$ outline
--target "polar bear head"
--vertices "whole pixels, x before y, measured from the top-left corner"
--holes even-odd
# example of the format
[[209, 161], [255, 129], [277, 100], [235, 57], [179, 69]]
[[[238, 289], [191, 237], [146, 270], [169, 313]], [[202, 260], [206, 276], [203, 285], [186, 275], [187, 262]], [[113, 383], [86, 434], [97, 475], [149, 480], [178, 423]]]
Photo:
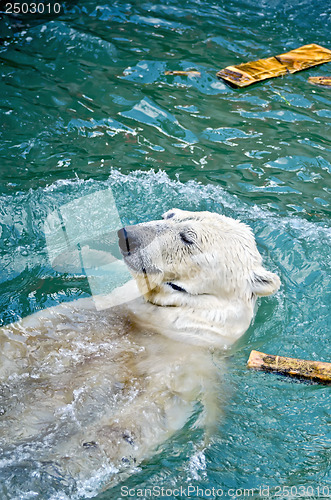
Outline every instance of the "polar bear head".
[[257, 248], [252, 231], [246, 224], [220, 214], [207, 212], [194, 212], [172, 209], [165, 213], [162, 220], [155, 221], [124, 227], [118, 232], [120, 248], [125, 260], [138, 284], [140, 290], [148, 301], [160, 305], [180, 306], [186, 304], [198, 304], [194, 297], [215, 297], [226, 300], [235, 300], [254, 301], [256, 297], [270, 295], [279, 289], [280, 281], [277, 275], [266, 270], [262, 264], [262, 258]]

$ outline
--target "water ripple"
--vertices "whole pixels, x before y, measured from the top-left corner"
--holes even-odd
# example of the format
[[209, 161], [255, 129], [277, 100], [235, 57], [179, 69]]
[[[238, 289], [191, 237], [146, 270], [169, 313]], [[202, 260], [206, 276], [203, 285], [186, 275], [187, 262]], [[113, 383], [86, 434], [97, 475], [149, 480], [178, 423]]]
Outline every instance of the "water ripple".
[[[330, 48], [331, 10], [324, 0], [302, 0], [232, 0], [225, 2], [190, 0], [123, 1], [83, 0], [69, 3], [57, 19], [0, 20], [4, 40], [0, 48], [0, 155], [1, 161], [0, 176], [0, 320], [2, 325], [49, 306], [91, 293], [84, 275], [56, 272], [49, 263], [43, 225], [48, 214], [65, 203], [111, 188], [124, 225], [160, 218], [163, 212], [174, 206], [192, 210], [212, 210], [250, 223], [267, 267], [281, 275], [282, 288], [276, 296], [263, 300], [249, 332], [235, 345], [223, 383], [238, 390], [221, 403], [227, 413], [216, 423], [211, 445], [201, 454], [203, 444], [202, 431], [195, 426], [200, 408], [184, 428], [132, 477], [122, 483], [130, 487], [158, 485], [167, 487], [190, 484], [208, 488], [217, 485], [223, 488], [330, 483], [329, 422], [330, 395], [327, 388], [293, 383], [279, 377], [246, 371], [246, 362], [250, 349], [327, 361], [330, 344], [330, 171], [330, 90], [309, 84], [308, 76], [329, 75], [330, 63], [242, 89], [233, 89], [215, 77], [217, 71], [227, 66], [274, 55], [310, 42]], [[92, 496], [100, 489], [102, 473], [95, 476], [93, 484], [65, 484], [49, 464], [27, 464], [27, 450], [19, 449], [0, 464], [6, 483], [0, 494], [4, 498], [29, 498], [33, 495], [56, 499]], [[165, 70], [200, 71], [200, 78], [187, 75], [165, 75]], [[100, 495], [103, 500], [121, 497], [120, 486]], [[87, 203], [86, 210], [97, 214], [100, 207]]]

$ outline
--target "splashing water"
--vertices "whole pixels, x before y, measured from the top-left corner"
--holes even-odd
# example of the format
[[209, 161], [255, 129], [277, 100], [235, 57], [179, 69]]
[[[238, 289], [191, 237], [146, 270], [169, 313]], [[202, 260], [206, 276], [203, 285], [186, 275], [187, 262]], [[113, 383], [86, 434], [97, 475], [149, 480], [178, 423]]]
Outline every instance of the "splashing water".
[[[99, 500], [120, 498], [122, 485], [131, 488], [198, 486], [202, 488], [250, 488], [286, 486], [318, 489], [330, 485], [330, 395], [327, 387], [295, 383], [276, 376], [246, 371], [246, 361], [252, 348], [272, 353], [325, 361], [329, 361], [330, 293], [329, 277], [330, 249], [330, 95], [326, 90], [307, 83], [308, 76], [328, 75], [328, 65], [265, 82], [244, 90], [234, 90], [215, 78], [216, 71], [227, 66], [280, 53], [307, 43], [319, 43], [330, 48], [330, 11], [324, 2], [282, 2], [231, 1], [223, 5], [213, 2], [113, 2], [85, 0], [67, 5], [61, 16], [31, 25], [13, 27], [0, 50], [2, 75], [0, 112], [3, 125], [0, 140], [1, 165], [0, 228], [0, 325], [4, 325], [47, 307], [86, 296], [92, 292], [85, 273], [56, 271], [49, 260], [44, 225], [51, 212], [84, 197], [86, 211], [101, 216], [101, 207], [95, 200], [106, 190], [111, 190], [123, 225], [157, 219], [172, 206], [189, 210], [210, 210], [243, 220], [252, 227], [267, 268], [280, 274], [282, 287], [278, 295], [262, 300], [251, 328], [232, 349], [222, 379], [230, 395], [219, 397], [223, 411], [208, 446], [203, 449], [203, 434], [195, 425], [201, 411], [199, 406], [186, 425], [120, 484], [99, 494]], [[104, 462], [90, 479], [75, 484], [61, 476], [54, 465], [39, 463], [37, 442], [0, 456], [1, 498], [39, 499], [93, 498], [102, 489], [105, 478], [118, 473]], [[165, 70], [198, 70], [202, 77], [166, 76]], [[90, 347], [76, 342], [71, 353], [77, 363], [82, 350]], [[24, 389], [24, 380], [19, 380], [18, 391]], [[80, 237], [89, 239], [87, 227]]]

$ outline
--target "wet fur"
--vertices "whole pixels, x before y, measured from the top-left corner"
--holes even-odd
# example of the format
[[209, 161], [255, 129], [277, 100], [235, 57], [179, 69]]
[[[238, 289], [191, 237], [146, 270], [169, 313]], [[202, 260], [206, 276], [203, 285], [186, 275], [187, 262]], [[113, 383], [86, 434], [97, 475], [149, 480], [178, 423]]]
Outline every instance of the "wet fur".
[[107, 483], [118, 476], [118, 471], [129, 470], [150, 454], [188, 420], [198, 400], [204, 405], [201, 420], [207, 427], [213, 424], [217, 410], [216, 395], [221, 363], [221, 353], [245, 332], [251, 321], [257, 296], [268, 295], [278, 289], [280, 282], [276, 275], [265, 270], [251, 231], [246, 225], [217, 214], [188, 212], [174, 209], [165, 214], [163, 220], [140, 224], [126, 229], [135, 245], [135, 252], [127, 252], [125, 259], [135, 279], [107, 296], [77, 300], [42, 311], [0, 330], [1, 423], [1, 443], [4, 455], [12, 458], [15, 447], [25, 449], [32, 460], [55, 468], [60, 477], [81, 481], [101, 470], [105, 471]]

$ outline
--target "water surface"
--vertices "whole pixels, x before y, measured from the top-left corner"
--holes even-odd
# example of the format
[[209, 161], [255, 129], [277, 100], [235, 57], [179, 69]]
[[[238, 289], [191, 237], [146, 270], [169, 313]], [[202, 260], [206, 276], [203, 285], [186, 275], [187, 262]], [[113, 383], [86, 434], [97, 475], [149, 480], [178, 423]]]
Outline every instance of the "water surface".
[[[203, 488], [257, 488], [268, 485], [275, 494], [275, 486], [312, 487], [316, 498], [320, 487], [330, 487], [330, 388], [298, 383], [277, 376], [246, 371], [246, 361], [251, 349], [324, 361], [330, 360], [330, 156], [331, 90], [308, 84], [308, 76], [330, 75], [330, 64], [236, 90], [217, 80], [214, 74], [223, 67], [280, 53], [310, 42], [331, 48], [331, 9], [324, 1], [195, 1], [115, 2], [84, 0], [70, 4], [60, 16], [44, 21], [13, 27], [12, 34], [4, 33], [0, 54], [1, 73], [0, 200], [0, 284], [1, 324], [6, 324], [43, 308], [90, 294], [89, 284], [84, 276], [55, 272], [49, 263], [43, 226], [49, 212], [80, 197], [111, 187], [123, 224], [156, 219], [173, 206], [191, 210], [211, 210], [243, 220], [252, 226], [267, 268], [280, 274], [283, 286], [276, 296], [263, 299], [253, 324], [229, 354], [229, 368], [223, 377], [229, 393], [221, 417], [209, 448], [201, 452], [203, 437], [192, 421], [127, 480], [97, 497], [108, 500], [121, 497], [121, 486], [147, 488], [156, 485], [172, 488], [193, 485]], [[36, 469], [34, 477], [25, 466], [25, 457], [16, 452], [9, 462], [0, 462], [2, 481], [1, 498], [74, 498], [73, 493], [60, 481], [46, 482]], [[201, 77], [165, 76], [165, 70], [200, 70]], [[99, 479], [79, 491], [81, 496], [95, 497], [100, 487]]]

